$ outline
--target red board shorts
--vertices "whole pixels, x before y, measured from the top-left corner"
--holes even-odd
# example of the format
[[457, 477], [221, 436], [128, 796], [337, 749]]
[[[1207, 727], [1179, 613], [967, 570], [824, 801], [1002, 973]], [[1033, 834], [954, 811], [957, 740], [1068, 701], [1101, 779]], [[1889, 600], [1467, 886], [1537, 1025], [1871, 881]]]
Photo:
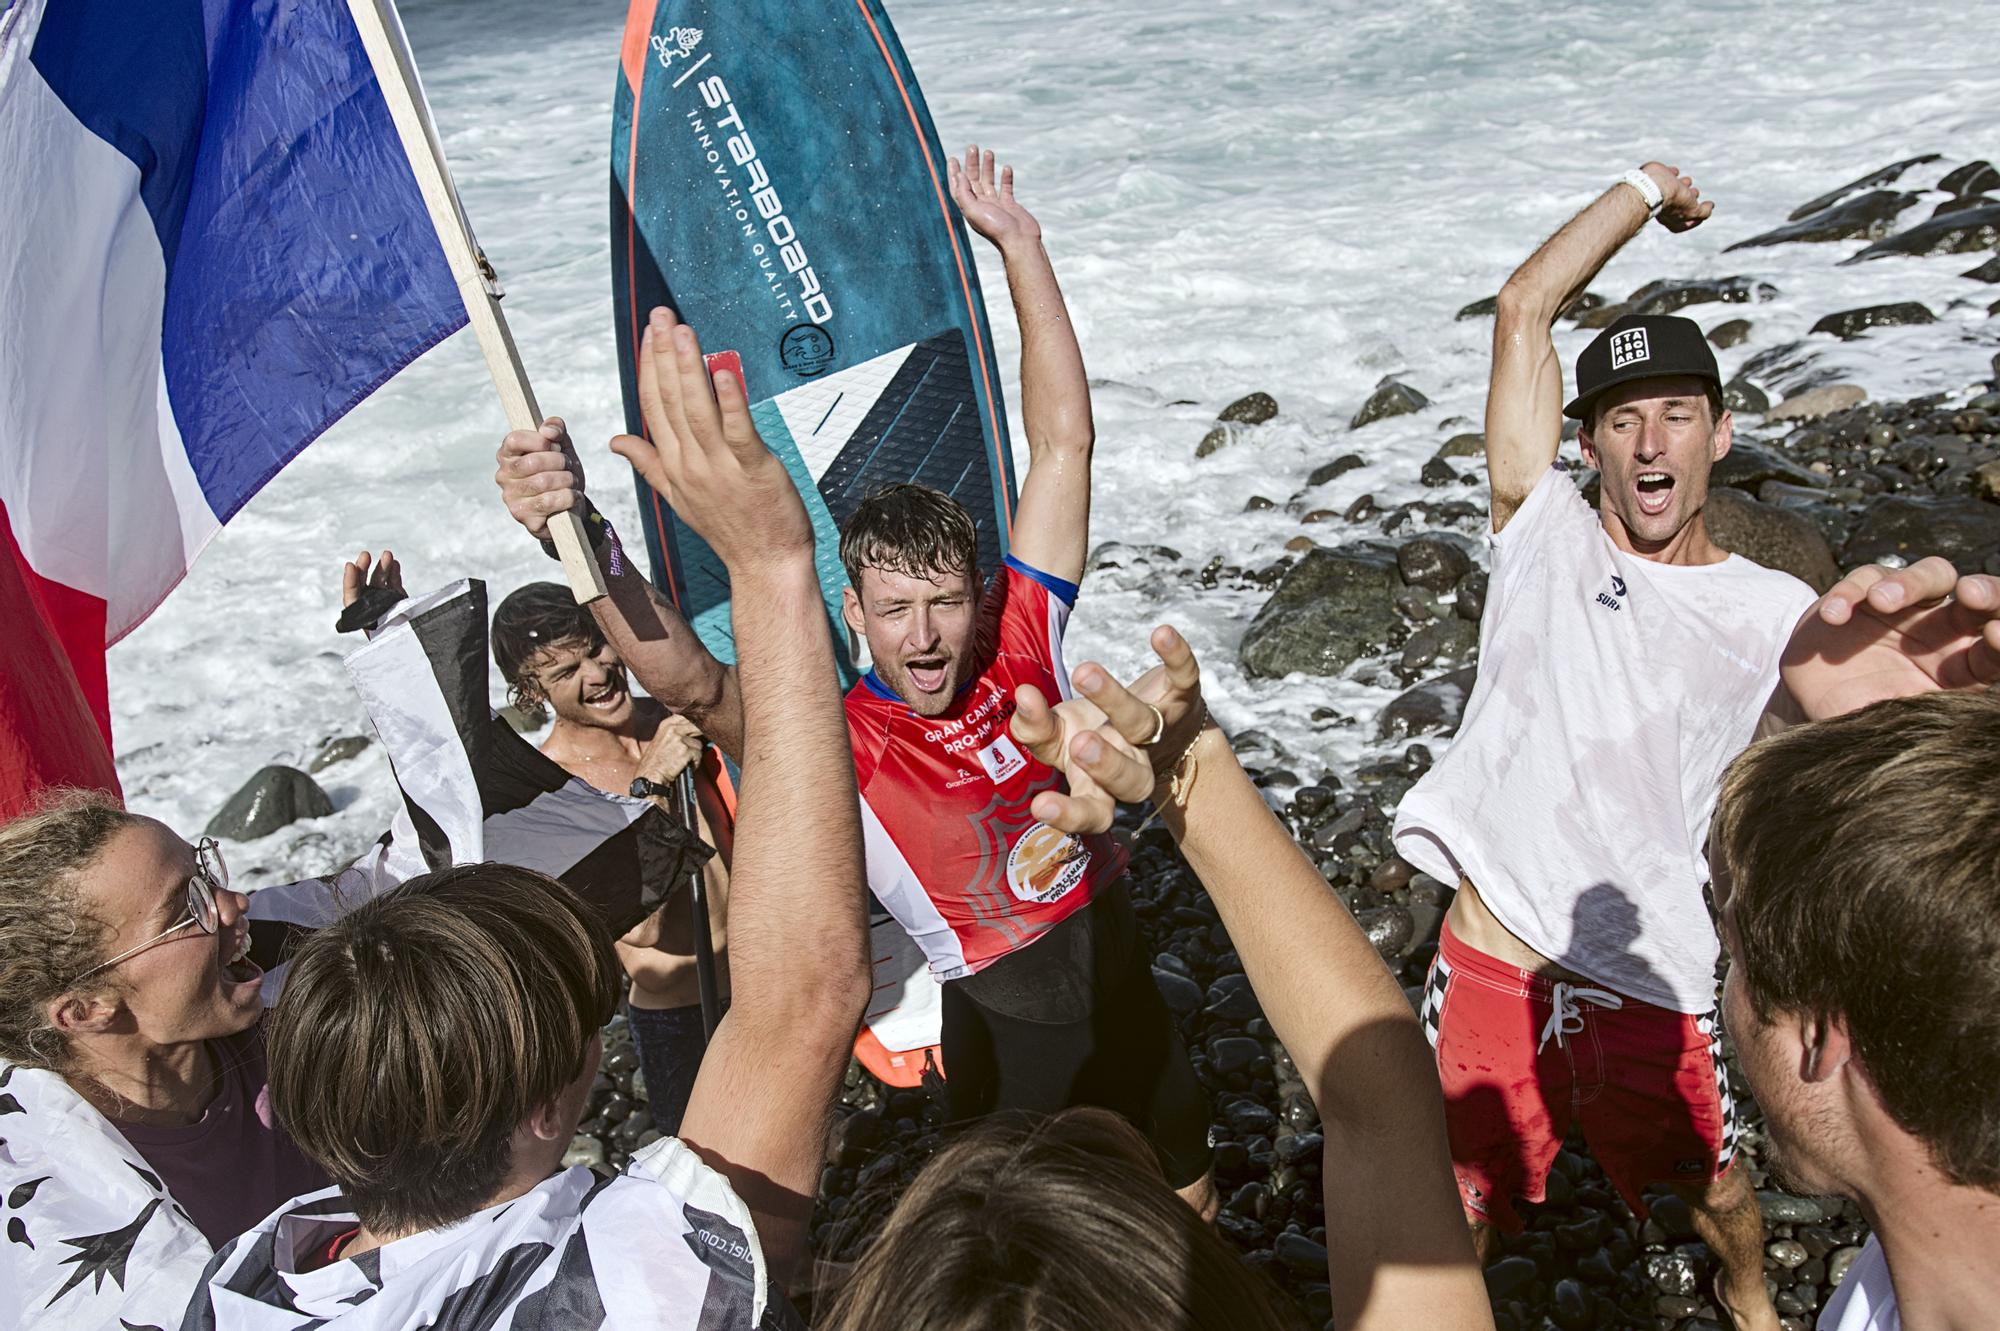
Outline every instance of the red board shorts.
[[1544, 1201], [1546, 1177], [1572, 1123], [1579, 1125], [1590, 1151], [1636, 1214], [1645, 1217], [1640, 1190], [1653, 1183], [1705, 1184], [1729, 1169], [1741, 1131], [1721, 1061], [1715, 1014], [1685, 1014], [1588, 986], [1537, 976], [1464, 945], [1446, 924], [1428, 980], [1421, 1015], [1435, 1054], [1445, 1097], [1450, 1150], [1463, 1204], [1470, 1218], [1516, 1234], [1523, 1228], [1514, 1200]]

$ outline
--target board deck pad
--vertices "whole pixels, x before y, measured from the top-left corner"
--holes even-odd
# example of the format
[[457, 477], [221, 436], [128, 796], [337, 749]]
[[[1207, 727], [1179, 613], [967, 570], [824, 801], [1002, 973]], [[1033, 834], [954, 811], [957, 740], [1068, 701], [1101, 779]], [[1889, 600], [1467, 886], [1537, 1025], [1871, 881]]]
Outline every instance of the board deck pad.
[[[645, 433], [637, 398], [636, 349], [650, 309], [666, 304], [699, 333], [705, 350], [737, 353], [757, 429], [794, 475], [815, 527], [819, 577], [841, 645], [838, 530], [864, 498], [892, 482], [917, 481], [952, 494], [974, 514], [983, 569], [995, 569], [1006, 552], [1015, 492], [999, 379], [968, 235], [946, 191], [946, 162], [907, 60], [878, 0], [736, 0], [631, 0], [614, 103], [611, 205], [614, 299], [628, 430]], [[717, 656], [733, 661], [726, 574], [714, 554], [641, 479], [638, 486], [654, 580]]]

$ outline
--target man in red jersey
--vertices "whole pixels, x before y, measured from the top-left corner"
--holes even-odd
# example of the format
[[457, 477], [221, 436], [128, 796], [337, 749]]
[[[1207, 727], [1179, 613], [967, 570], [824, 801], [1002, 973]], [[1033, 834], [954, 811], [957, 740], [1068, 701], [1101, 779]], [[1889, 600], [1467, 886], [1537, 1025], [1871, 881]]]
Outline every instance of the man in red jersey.
[[[1035, 793], [1061, 786], [1061, 776], [1020, 749], [1006, 733], [1016, 687], [1031, 683], [1052, 698], [1069, 694], [1061, 637], [1087, 554], [1093, 429], [1083, 361], [1036, 220], [1014, 200], [1012, 175], [975, 147], [951, 167], [951, 192], [969, 224], [1001, 251], [1022, 334], [1022, 411], [1030, 452], [1005, 568], [983, 585], [972, 516], [950, 497], [918, 485], [896, 485], [862, 502], [842, 532], [846, 623], [867, 642], [872, 668], [846, 697], [872, 889], [923, 949], [943, 992], [943, 1044], [949, 1112], [956, 1119], [1007, 1108], [1051, 1112], [1079, 1103], [1123, 1112], [1151, 1139], [1168, 1180], [1204, 1215], [1216, 1207], [1209, 1171], [1208, 1106], [1146, 961], [1123, 877], [1124, 851], [1106, 836], [1076, 837], [1037, 822], [1028, 808]], [[740, 703], [734, 677], [638, 575], [614, 567], [610, 595], [595, 608], [607, 636], [644, 687], [734, 755], [740, 752]], [[581, 504], [583, 479], [559, 422], [506, 436], [497, 477], [513, 516], [539, 536], [549, 516]], [[655, 311], [646, 335], [640, 394], [653, 440], [678, 437], [685, 429], [675, 376], [655, 366], [700, 364], [697, 339], [667, 311]], [[658, 489], [660, 470], [652, 445], [625, 435], [612, 446]]]

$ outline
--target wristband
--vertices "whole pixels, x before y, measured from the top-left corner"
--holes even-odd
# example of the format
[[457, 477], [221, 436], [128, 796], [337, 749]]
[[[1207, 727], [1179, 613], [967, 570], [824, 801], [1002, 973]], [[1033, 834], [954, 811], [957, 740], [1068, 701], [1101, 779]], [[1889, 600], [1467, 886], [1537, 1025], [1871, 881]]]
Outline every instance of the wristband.
[[1664, 201], [1664, 194], [1659, 185], [1642, 169], [1634, 168], [1621, 175], [1615, 183], [1630, 185], [1639, 192], [1648, 209], [1649, 216], [1657, 216]]
[[[585, 496], [579, 513], [593, 554], [604, 556], [608, 571], [612, 577], [621, 577], [625, 571], [622, 543], [608, 519]], [[561, 560], [553, 538], [545, 535], [541, 540], [542, 549], [550, 558]]]

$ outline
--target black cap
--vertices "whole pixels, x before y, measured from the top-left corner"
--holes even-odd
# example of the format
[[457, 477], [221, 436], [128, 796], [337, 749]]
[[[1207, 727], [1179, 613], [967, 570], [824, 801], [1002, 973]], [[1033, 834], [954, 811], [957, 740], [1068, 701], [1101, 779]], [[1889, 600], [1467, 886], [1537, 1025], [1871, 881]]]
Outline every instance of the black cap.
[[1722, 382], [1713, 352], [1697, 323], [1687, 318], [1669, 315], [1625, 315], [1606, 327], [1579, 356], [1576, 366], [1577, 395], [1563, 410], [1569, 418], [1583, 419], [1591, 402], [1606, 390], [1634, 380], [1676, 376], [1695, 376], [1712, 382], [1720, 389]]

